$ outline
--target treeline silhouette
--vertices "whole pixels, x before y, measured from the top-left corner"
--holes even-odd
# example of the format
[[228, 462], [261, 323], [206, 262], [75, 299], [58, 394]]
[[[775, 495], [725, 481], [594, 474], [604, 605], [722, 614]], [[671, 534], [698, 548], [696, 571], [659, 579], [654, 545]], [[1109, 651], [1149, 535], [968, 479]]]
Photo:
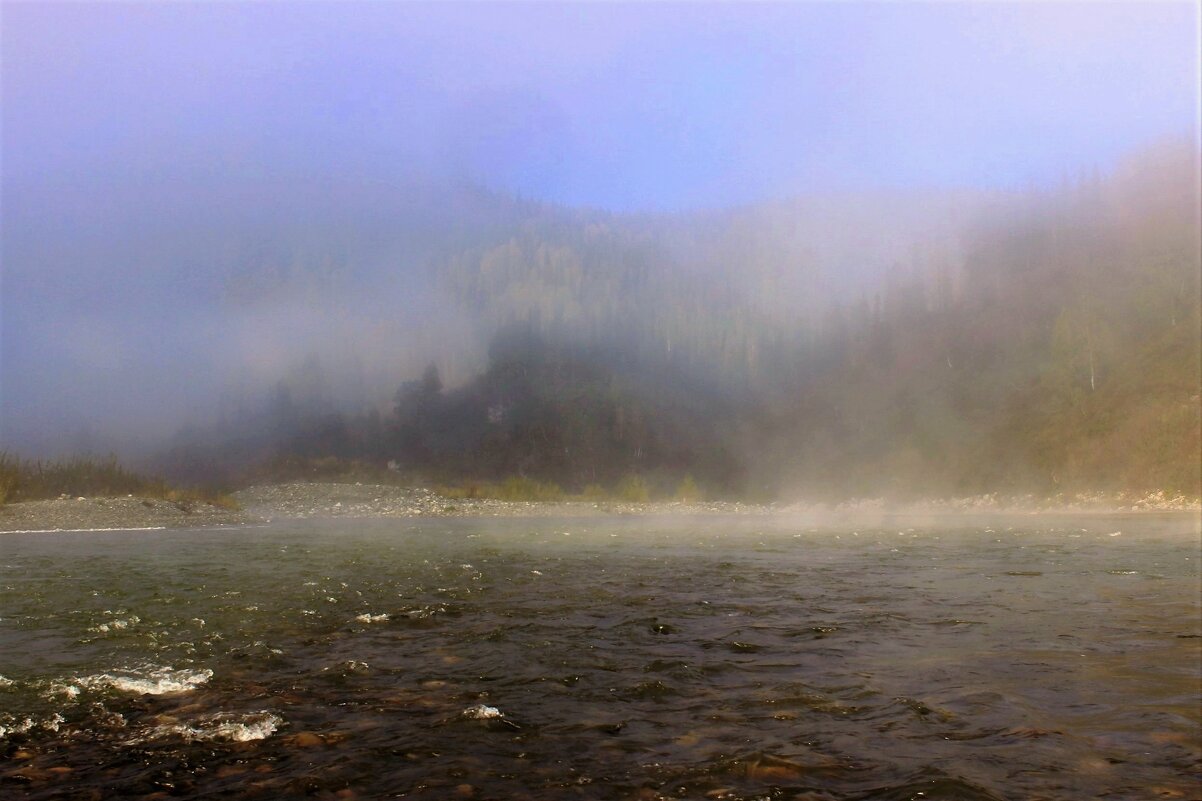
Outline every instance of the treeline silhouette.
[[[802, 202], [685, 218], [621, 218], [532, 207], [523, 222], [447, 259], [439, 274], [458, 302], [492, 333], [486, 360], [475, 374], [446, 387], [435, 365], [401, 385], [391, 403], [347, 413], [320, 402], [321, 364], [307, 363], [303, 381], [282, 382], [257, 410], [212, 430], [185, 432], [161, 461], [172, 472], [236, 481], [261, 476], [371, 469], [406, 480], [460, 485], [519, 477], [576, 492], [638, 479], [654, 494], [672, 494], [687, 478], [708, 495], [754, 497], [1163, 489], [1199, 495], [1200, 270], [1196, 146], [1178, 141], [1143, 153], [1107, 176], [1082, 176], [1055, 189], [976, 197], [972, 210], [912, 244], [908, 257], [881, 275], [820, 294], [833, 279], [831, 256], [808, 254], [803, 244], [812, 227], [783, 224], [819, 212]], [[861, 236], [884, 235], [891, 222], [882, 219], [879, 232], [869, 221]]]

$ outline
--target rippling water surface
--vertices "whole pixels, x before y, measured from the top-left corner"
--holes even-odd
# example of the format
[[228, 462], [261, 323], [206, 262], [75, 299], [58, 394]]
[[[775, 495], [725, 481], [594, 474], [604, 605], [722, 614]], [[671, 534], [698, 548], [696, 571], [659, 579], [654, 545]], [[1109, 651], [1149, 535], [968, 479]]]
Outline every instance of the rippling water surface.
[[1197, 798], [1201, 797], [1199, 524], [1194, 516], [1159, 518], [1027, 518], [931, 523], [898, 518], [870, 528], [823, 527], [765, 519], [475, 520], [342, 521], [235, 530], [5, 535], [0, 548], [0, 798], [625, 798], [986, 799]]

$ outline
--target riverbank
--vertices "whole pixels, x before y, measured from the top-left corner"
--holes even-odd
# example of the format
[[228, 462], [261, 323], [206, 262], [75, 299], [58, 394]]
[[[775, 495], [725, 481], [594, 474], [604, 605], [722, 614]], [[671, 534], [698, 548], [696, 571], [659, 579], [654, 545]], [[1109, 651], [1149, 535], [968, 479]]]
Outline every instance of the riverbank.
[[889, 514], [917, 515], [936, 514], [1008, 514], [1093, 513], [1104, 514], [1184, 512], [1202, 510], [1197, 500], [1162, 492], [1135, 494], [1086, 493], [1042, 498], [1033, 495], [1005, 496], [996, 493], [960, 498], [899, 502], [877, 498], [859, 499], [836, 503], [802, 502], [759, 504], [730, 501], [668, 501], [634, 502], [613, 500], [515, 501], [481, 498], [463, 499], [449, 498], [428, 489], [357, 483], [293, 483], [256, 486], [233, 494], [244, 510], [262, 519], [282, 519], [348, 517], [464, 516], [469, 517], [508, 516], [685, 515], [737, 514], [742, 515], [778, 515], [855, 516]]
[[257, 518], [242, 511], [233, 510], [202, 501], [172, 501], [128, 495], [123, 497], [78, 497], [15, 502], [0, 507], [0, 532], [157, 528], [182, 528], [236, 525], [257, 522]]
[[369, 484], [307, 483], [256, 486], [236, 493], [234, 497], [247, 512], [264, 519], [291, 519], [345, 517], [382, 518], [424, 516], [483, 517], [497, 516], [544, 517], [649, 514], [770, 514], [777, 510], [774, 506], [725, 501], [695, 502], [553, 501], [508, 501], [486, 498], [449, 498], [428, 489]]
[[0, 532], [234, 526], [282, 520], [339, 518], [481, 517], [578, 517], [624, 515], [796, 515], [814, 518], [860, 519], [884, 515], [1079, 514], [1180, 513], [1201, 511], [1197, 500], [1164, 493], [1107, 495], [1099, 493], [1052, 497], [984, 495], [964, 498], [899, 503], [876, 499], [862, 499], [835, 504], [819, 503], [752, 504], [732, 501], [656, 502], [592, 501], [519, 502], [490, 499], [452, 499], [428, 489], [373, 484], [328, 482], [261, 485], [242, 490], [232, 495], [241, 508], [236, 511], [200, 501], [171, 501], [130, 496], [111, 498], [65, 498], [14, 503], [0, 508]]

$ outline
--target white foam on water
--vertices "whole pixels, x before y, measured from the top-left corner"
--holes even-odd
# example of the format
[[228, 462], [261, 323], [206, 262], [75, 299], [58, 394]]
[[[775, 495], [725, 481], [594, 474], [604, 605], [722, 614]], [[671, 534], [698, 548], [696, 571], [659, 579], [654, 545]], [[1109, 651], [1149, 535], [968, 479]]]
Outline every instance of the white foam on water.
[[285, 650], [278, 648], [269, 646], [268, 644], [261, 640], [256, 640], [251, 644], [250, 648], [261, 648], [274, 655], [283, 655]]
[[463, 717], [476, 720], [498, 719], [503, 717], [503, 713], [498, 708], [482, 704], [478, 704], [467, 708], [462, 713]]
[[423, 620], [431, 618], [438, 614], [445, 613], [446, 608], [439, 603], [434, 605], [427, 605], [414, 609], [408, 610], [405, 614], [409, 619], [418, 620]]
[[11, 720], [6, 723], [0, 724], [0, 738], [5, 738], [11, 735], [24, 734], [31, 730], [37, 724], [30, 718], [27, 717], [19, 721]]
[[88, 689], [104, 689], [109, 688], [128, 693], [158, 695], [191, 691], [208, 682], [213, 675], [213, 671], [208, 669], [182, 669], [176, 670], [165, 667], [153, 667], [144, 670], [136, 671], [124, 671], [119, 674], [104, 673], [81, 677], [74, 681], [81, 687]]
[[358, 622], [365, 623], [371, 623], [384, 622], [389, 620], [390, 615], [383, 613], [378, 614], [364, 613], [353, 618]]
[[188, 741], [214, 741], [247, 742], [265, 739], [277, 731], [285, 720], [278, 715], [264, 710], [245, 714], [221, 713], [201, 717], [187, 723], [173, 723], [152, 727], [126, 743], [133, 744], [178, 737]]
[[48, 718], [41, 720], [36, 720], [30, 717], [24, 717], [20, 719], [7, 715], [0, 718], [0, 741], [10, 736], [26, 734], [36, 728], [40, 728], [53, 732], [59, 732], [61, 724], [66, 721], [60, 714], [55, 713]]
[[89, 628], [89, 631], [100, 633], [107, 633], [111, 631], [118, 631], [126, 629], [140, 622], [140, 618], [135, 615], [125, 619], [118, 619]]
[[75, 698], [80, 694], [81, 689], [78, 685], [59, 682], [52, 682], [47, 692], [43, 693], [44, 697], [50, 697], [60, 695], [64, 695], [69, 698]]
[[9, 687], [14, 685], [15, 681], [4, 676], [0, 674], [0, 687]]

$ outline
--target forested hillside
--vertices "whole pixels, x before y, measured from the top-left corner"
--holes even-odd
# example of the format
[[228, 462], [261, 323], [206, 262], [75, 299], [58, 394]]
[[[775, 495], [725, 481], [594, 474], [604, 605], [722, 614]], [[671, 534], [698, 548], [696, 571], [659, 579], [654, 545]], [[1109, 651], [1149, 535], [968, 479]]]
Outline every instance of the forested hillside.
[[[813, 198], [730, 211], [677, 216], [617, 216], [476, 196], [453, 226], [442, 210], [415, 271], [391, 275], [387, 259], [354, 264], [353, 246], [339, 259], [298, 258], [291, 274], [268, 273], [252, 260], [229, 283], [230, 297], [259, 308], [307, 285], [323, 308], [338, 308], [343, 287], [322, 285], [314, 276], [342, 276], [350, 286], [374, 288], [368, 318], [395, 298], [413, 314], [413, 296], [438, 300], [423, 311], [430, 330], [458, 333], [397, 342], [393, 390], [378, 392], [391, 326], [376, 325], [370, 347], [377, 365], [355, 404], [346, 405], [347, 353], [359, 359], [354, 338], [316, 344], [309, 358], [294, 364], [267, 399], [233, 404], [220, 424], [185, 433], [164, 461], [170, 467], [232, 475], [240, 465], [286, 457], [358, 459], [443, 481], [494, 480], [516, 474], [576, 489], [638, 475], [665, 489], [692, 475], [709, 494], [779, 497], [867, 494], [926, 495], [986, 491], [1173, 490], [1199, 495], [1199, 235], [1196, 145], [1180, 141], [1149, 150], [1104, 175], [1073, 178], [1056, 189], [1012, 192]], [[385, 253], [387, 216], [371, 230]]]
[[925, 492], [1030, 489], [1040, 491], [1168, 488], [1197, 494], [1199, 478], [1199, 276], [1196, 155], [1186, 148], [1148, 153], [1106, 179], [1083, 181], [1054, 192], [1010, 198], [988, 210], [967, 234], [962, 276], [893, 284], [874, 305], [828, 337], [829, 367], [794, 384], [791, 401], [776, 404], [771, 429], [791, 438], [800, 459], [783, 459], [776, 469], [797, 471], [786, 481], [798, 486], [829, 485]]

